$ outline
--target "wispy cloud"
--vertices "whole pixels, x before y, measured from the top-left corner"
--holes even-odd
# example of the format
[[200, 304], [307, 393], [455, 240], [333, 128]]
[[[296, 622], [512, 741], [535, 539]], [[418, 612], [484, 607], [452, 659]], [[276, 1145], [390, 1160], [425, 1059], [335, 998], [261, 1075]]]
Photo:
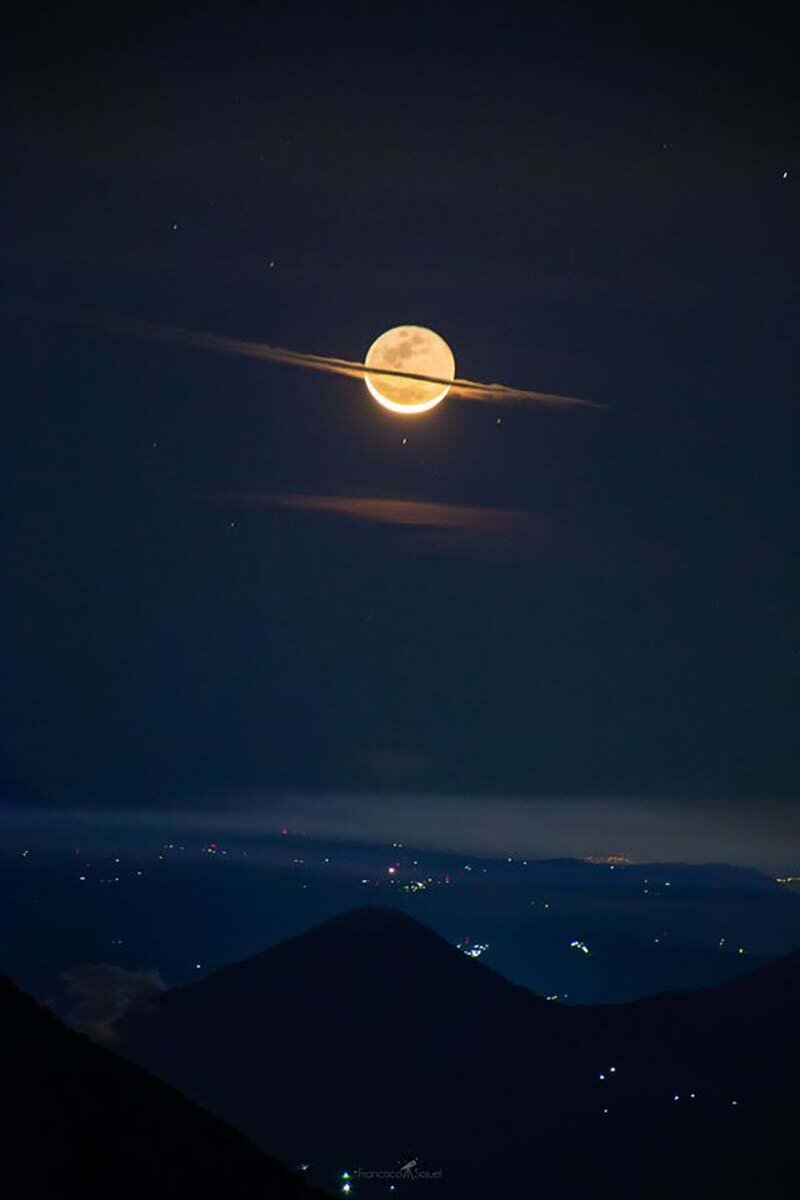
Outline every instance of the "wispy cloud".
[[519, 510], [491, 507], [387, 498], [299, 493], [242, 493], [231, 498], [244, 503], [332, 516], [379, 526], [403, 528], [415, 532], [413, 544], [418, 547], [502, 556], [512, 550], [517, 551], [526, 546], [553, 549], [563, 545], [555, 519]]
[[379, 524], [409, 526], [434, 529], [454, 529], [492, 532], [498, 532], [529, 525], [533, 519], [529, 514], [516, 510], [386, 498], [305, 494], [251, 494], [245, 497], [255, 503], [319, 512], [326, 512]]
[[165, 989], [166, 985], [156, 969], [129, 970], [112, 964], [102, 963], [77, 966], [62, 973], [61, 978], [70, 994], [78, 999], [68, 1016], [69, 1021], [99, 1042], [112, 1042], [117, 1040], [116, 1025], [133, 1006], [141, 1004]]

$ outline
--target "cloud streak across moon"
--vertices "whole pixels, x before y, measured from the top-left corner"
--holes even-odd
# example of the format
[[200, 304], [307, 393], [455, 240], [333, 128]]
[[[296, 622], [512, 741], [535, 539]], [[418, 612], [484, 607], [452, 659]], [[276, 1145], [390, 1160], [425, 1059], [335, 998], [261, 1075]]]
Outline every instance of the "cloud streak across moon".
[[[296, 351], [257, 342], [253, 342], [205, 332], [193, 331], [154, 323], [107, 316], [88, 320], [93, 325], [99, 324], [112, 331], [234, 355], [363, 380], [367, 370], [365, 363], [329, 356]], [[387, 376], [448, 385], [452, 396], [498, 404], [547, 406], [552, 407], [603, 407], [586, 400], [528, 389], [517, 388], [498, 383], [483, 383], [460, 378], [448, 379], [391, 369], [370, 367], [369, 374]]]

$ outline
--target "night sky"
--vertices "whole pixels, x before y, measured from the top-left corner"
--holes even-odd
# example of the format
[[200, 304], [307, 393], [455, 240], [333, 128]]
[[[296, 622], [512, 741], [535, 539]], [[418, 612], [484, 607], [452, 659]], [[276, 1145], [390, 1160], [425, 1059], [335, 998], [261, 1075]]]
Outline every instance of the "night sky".
[[[507, 23], [409, 28], [403, 12], [377, 10], [332, 29], [262, 7], [229, 5], [188, 12], [166, 6], [153, 20], [130, 8], [97, 25], [70, 12], [36, 14], [13, 35], [4, 255], [8, 578], [7, 793], [17, 804], [181, 809], [289, 792], [389, 795], [472, 795], [464, 819], [477, 826], [500, 797], [634, 797], [656, 815], [678, 802], [733, 806], [756, 826], [767, 803], [786, 826], [796, 793], [793, 759], [790, 420], [796, 393], [797, 162], [791, 38], [780, 24], [751, 27], [670, 11], [668, 23], [602, 25], [567, 5], [517, 30]], [[459, 375], [583, 397], [605, 407], [565, 410], [495, 405], [451, 397], [429, 415], [402, 419], [379, 409], [361, 383], [112, 332], [97, 315], [154, 322], [357, 360], [393, 324], [429, 325], [452, 345]]]

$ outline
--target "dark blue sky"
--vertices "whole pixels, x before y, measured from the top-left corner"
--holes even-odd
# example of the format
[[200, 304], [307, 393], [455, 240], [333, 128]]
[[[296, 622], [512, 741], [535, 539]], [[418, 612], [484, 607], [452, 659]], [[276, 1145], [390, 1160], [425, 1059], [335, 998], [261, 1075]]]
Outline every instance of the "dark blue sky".
[[[796, 389], [797, 164], [787, 31], [676, 17], [670, 28], [629, 23], [599, 29], [569, 7], [529, 28], [393, 29], [385, 13], [332, 31], [237, 5], [150, 19], [131, 13], [100, 27], [64, 15], [18, 31], [10, 92], [15, 131], [6, 227], [6, 363], [9, 397], [10, 684], [6, 702], [11, 789], [43, 803], [189, 804], [204, 796], [280, 788], [478, 793], [547, 796], [731, 797], [755, 815], [763, 797], [792, 798], [790, 416]], [[359, 359], [375, 336], [396, 323], [429, 324], [451, 343], [460, 375], [582, 396], [608, 407], [597, 411], [516, 410], [452, 399], [424, 418], [403, 421], [378, 409], [358, 383], [116, 334], [76, 322], [85, 313], [107, 313]], [[411, 501], [419, 523], [393, 522], [378, 501]], [[286, 507], [264, 497], [338, 497], [336, 513], [312, 500]]]

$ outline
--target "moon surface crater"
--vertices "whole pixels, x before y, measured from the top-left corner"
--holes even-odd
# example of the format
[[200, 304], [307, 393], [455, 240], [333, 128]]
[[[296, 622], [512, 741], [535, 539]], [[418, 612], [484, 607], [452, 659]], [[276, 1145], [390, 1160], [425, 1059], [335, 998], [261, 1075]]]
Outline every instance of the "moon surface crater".
[[437, 333], [424, 327], [404, 325], [389, 330], [378, 337], [369, 348], [365, 361], [365, 382], [370, 393], [382, 406], [397, 414], [412, 415], [428, 411], [444, 400], [451, 386], [421, 378], [411, 378], [370, 373], [369, 367], [379, 370], [401, 371], [420, 376], [433, 376], [440, 380], [455, 378], [455, 361], [450, 347]]

